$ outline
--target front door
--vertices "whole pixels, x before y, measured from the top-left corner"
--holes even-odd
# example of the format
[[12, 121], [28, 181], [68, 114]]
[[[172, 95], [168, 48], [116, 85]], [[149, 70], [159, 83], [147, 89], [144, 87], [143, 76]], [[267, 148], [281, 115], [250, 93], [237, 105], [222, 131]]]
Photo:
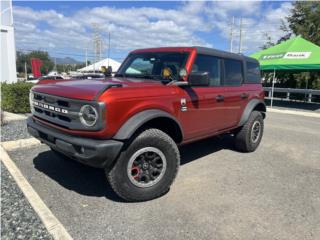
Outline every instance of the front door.
[[221, 59], [213, 56], [199, 54], [196, 59], [193, 65], [192, 72], [209, 72], [210, 82], [209, 86], [189, 87], [183, 89], [184, 93], [184, 99], [186, 107], [185, 111], [181, 112], [181, 121], [187, 131], [185, 135], [186, 140], [206, 135], [210, 136], [224, 127], [224, 103], [223, 88], [221, 85]]

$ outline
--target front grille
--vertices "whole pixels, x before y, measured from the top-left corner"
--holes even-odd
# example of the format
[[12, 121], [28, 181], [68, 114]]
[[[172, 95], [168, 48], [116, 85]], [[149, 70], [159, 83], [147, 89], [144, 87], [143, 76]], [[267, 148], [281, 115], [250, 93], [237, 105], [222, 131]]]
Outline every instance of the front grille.
[[42, 93], [33, 92], [33, 98], [31, 103], [33, 108], [33, 115], [40, 119], [56, 125], [67, 129], [82, 130], [99, 130], [104, 126], [104, 122], [98, 120], [96, 125], [92, 127], [87, 127], [82, 124], [79, 118], [79, 112], [81, 107], [86, 104], [90, 104], [96, 108], [98, 112], [100, 117], [99, 119], [106, 119], [101, 117], [104, 112], [104, 104], [91, 101], [79, 100], [66, 98], [58, 96], [50, 95]]

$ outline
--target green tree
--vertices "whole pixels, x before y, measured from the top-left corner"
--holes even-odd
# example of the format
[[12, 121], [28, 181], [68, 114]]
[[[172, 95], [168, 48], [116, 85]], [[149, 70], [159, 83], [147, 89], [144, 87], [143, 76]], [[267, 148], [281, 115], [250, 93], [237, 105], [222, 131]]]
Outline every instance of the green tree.
[[293, 7], [290, 14], [287, 18], [289, 31], [296, 35], [300, 35], [304, 38], [320, 46], [320, 1], [315, 2], [303, 1], [298, 1], [293, 3]]
[[42, 61], [41, 72], [42, 74], [46, 74], [52, 70], [54, 66], [54, 64], [49, 55], [48, 52], [42, 51], [33, 51], [29, 53], [17, 52], [17, 58], [16, 62], [17, 68], [17, 72], [21, 73], [25, 71], [25, 62], [27, 66], [27, 71], [29, 74], [32, 70], [31, 69], [31, 58], [38, 58]]

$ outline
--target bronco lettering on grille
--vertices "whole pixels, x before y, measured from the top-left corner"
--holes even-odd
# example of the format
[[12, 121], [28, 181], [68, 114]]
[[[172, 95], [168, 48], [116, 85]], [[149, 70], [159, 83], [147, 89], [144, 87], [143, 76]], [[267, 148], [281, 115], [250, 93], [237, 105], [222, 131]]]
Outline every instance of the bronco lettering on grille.
[[33, 101], [33, 104], [38, 107], [45, 109], [48, 109], [52, 111], [58, 112], [61, 113], [59, 112], [63, 113], [68, 114], [68, 110], [66, 109], [61, 108], [53, 106], [46, 104], [40, 103], [42, 102]]

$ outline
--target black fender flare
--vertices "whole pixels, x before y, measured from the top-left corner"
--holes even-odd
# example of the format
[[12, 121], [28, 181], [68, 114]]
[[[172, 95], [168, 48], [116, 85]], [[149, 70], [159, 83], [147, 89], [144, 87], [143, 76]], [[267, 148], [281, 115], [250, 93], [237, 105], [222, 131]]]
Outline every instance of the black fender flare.
[[182, 140], [183, 138], [183, 133], [182, 128], [180, 124], [176, 118], [168, 113], [162, 110], [154, 109], [148, 109], [150, 110], [145, 110], [137, 113], [128, 119], [120, 128], [113, 138], [113, 139], [118, 140], [125, 140], [130, 138], [136, 131], [138, 129], [143, 125], [149, 121], [158, 118], [167, 118], [173, 120], [177, 125], [182, 135]]
[[263, 112], [266, 112], [266, 106], [264, 102], [264, 101], [257, 99], [253, 99], [249, 101], [249, 102], [246, 106], [243, 112], [238, 125], [239, 127], [244, 125], [247, 121], [248, 120], [251, 113], [255, 107], [259, 105], [259, 104], [263, 106]]

